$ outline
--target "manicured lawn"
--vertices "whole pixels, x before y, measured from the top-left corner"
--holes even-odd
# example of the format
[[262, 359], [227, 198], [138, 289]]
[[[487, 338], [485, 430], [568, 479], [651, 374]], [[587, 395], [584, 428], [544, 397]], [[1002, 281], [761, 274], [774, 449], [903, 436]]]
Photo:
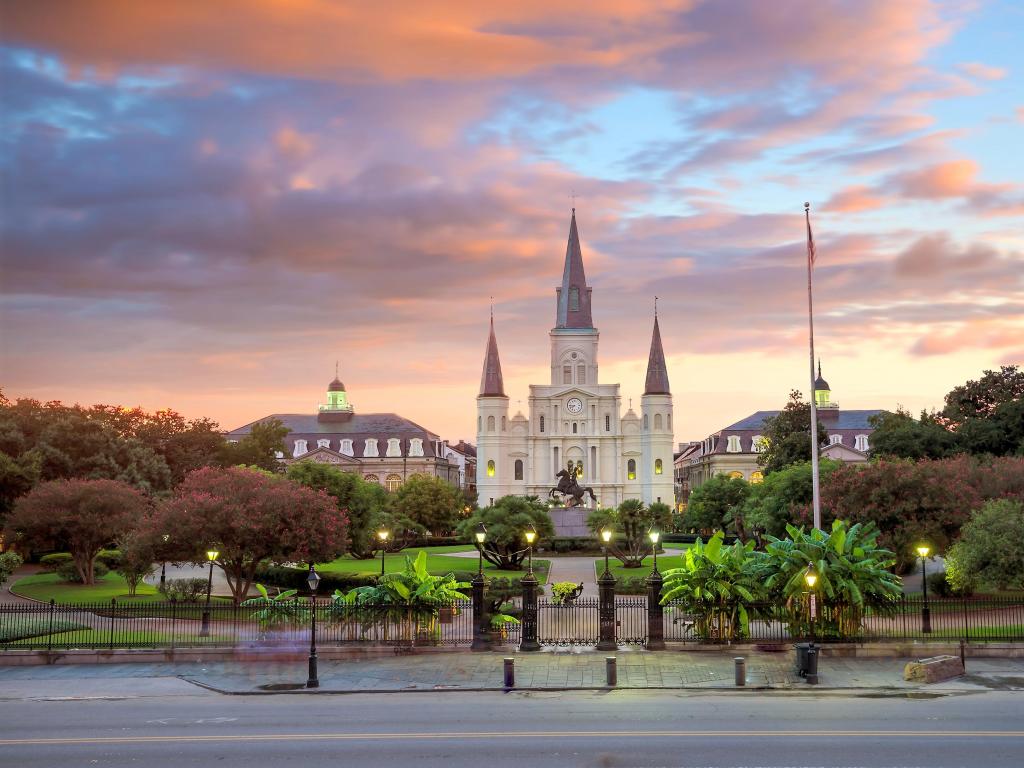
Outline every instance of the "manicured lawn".
[[[617, 579], [641, 577], [645, 578], [652, 572], [653, 558], [649, 556], [644, 559], [642, 567], [638, 568], [624, 568], [619, 560], [613, 557], [609, 559], [611, 573]], [[683, 567], [683, 555], [658, 555], [658, 571], [663, 574], [670, 569]], [[596, 577], [600, 577], [604, 571], [604, 557], [594, 560]]]
[[[213, 634], [202, 639], [191, 636], [184, 637], [180, 634], [173, 636], [169, 632], [149, 631], [127, 632], [117, 631], [114, 637], [113, 648], [153, 647], [162, 648], [177, 647], [232, 646], [236, 640], [229, 634]], [[108, 633], [101, 629], [86, 629], [64, 632], [60, 634], [54, 633], [51, 637], [53, 646], [63, 648], [110, 648], [110, 638]], [[43, 635], [8, 643], [8, 648], [47, 648], [48, 637]]]
[[22, 596], [44, 601], [55, 600], [59, 603], [85, 603], [108, 602], [112, 599], [131, 603], [162, 602], [164, 599], [153, 586], [141, 582], [134, 597], [129, 596], [127, 584], [120, 575], [112, 572], [99, 579], [95, 585], [85, 585], [62, 582], [56, 573], [44, 573], [34, 574], [23, 578], [14, 583], [11, 588], [14, 593]]
[[5, 643], [51, 634], [55, 636], [59, 633], [66, 633], [88, 627], [80, 623], [64, 619], [55, 619], [51, 620], [49, 616], [29, 615], [16, 615], [9, 614], [0, 616], [0, 642]]
[[[398, 572], [404, 569], [406, 556], [414, 559], [420, 551], [426, 551], [428, 559], [427, 564], [429, 572], [434, 575], [445, 575], [451, 572], [476, 572], [478, 565], [477, 557], [458, 557], [449, 553], [461, 551], [474, 552], [473, 547], [453, 545], [451, 546], [424, 548], [410, 548], [397, 553], [387, 553], [384, 559], [385, 573]], [[317, 565], [317, 569], [323, 573], [380, 575], [380, 558], [357, 560], [346, 555], [331, 562]], [[525, 568], [520, 571], [498, 569], [485, 561], [483, 569], [485, 574], [490, 577], [521, 578], [526, 572]], [[540, 582], [545, 584], [549, 565], [548, 561], [534, 558], [534, 572]]]

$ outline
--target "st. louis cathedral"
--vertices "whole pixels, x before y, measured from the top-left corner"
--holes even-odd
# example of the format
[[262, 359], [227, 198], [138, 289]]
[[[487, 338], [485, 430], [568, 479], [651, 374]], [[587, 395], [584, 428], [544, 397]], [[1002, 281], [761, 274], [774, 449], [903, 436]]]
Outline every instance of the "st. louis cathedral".
[[477, 405], [477, 485], [480, 505], [486, 505], [507, 494], [546, 496], [558, 482], [557, 473], [568, 468], [581, 486], [592, 488], [600, 507], [615, 507], [628, 498], [673, 505], [673, 406], [657, 315], [655, 315], [645, 386], [639, 417], [630, 407], [622, 417], [622, 398], [619, 384], [600, 383], [598, 359], [599, 332], [592, 320], [592, 289], [587, 285], [575, 213], [573, 208], [561, 287], [556, 288], [556, 322], [550, 333], [550, 384], [531, 384], [527, 417], [521, 411], [509, 418], [509, 398], [505, 393], [492, 315]]

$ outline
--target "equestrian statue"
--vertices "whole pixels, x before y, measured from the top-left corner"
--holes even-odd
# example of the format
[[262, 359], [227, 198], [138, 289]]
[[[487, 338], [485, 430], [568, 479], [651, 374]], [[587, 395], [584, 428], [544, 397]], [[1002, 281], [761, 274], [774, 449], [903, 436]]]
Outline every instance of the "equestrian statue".
[[557, 495], [561, 496], [565, 507], [570, 508], [583, 505], [584, 494], [589, 494], [591, 500], [596, 503], [597, 499], [591, 487], [581, 487], [576, 478], [582, 474], [582, 462], [575, 464], [570, 460], [567, 469], [560, 470], [555, 476], [559, 478], [557, 487], [550, 489], [548, 498], [553, 498]]

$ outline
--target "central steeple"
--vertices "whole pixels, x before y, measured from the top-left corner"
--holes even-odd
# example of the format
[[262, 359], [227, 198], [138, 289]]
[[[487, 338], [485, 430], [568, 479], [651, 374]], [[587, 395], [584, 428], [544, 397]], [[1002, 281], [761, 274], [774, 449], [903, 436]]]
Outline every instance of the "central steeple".
[[556, 291], [557, 298], [556, 317], [556, 329], [593, 329], [591, 309], [591, 288], [587, 286], [579, 238], [575, 216], [575, 209], [573, 207], [563, 273], [562, 284]]

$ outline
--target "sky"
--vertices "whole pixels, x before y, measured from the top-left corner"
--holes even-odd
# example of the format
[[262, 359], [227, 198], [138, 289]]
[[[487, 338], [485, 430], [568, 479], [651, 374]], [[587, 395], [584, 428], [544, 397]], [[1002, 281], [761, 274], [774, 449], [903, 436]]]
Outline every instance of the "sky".
[[621, 383], [624, 405], [642, 394], [656, 296], [674, 400], [677, 441], [697, 440], [759, 409], [782, 408], [790, 389], [808, 390], [805, 200], [810, 202], [815, 244], [815, 339], [834, 398], [843, 408], [940, 408], [945, 392], [987, 369], [1024, 362], [1024, 52], [1024, 4], [1006, 1], [842, 0], [627, 0], [343, 3], [324, 0], [184, 0], [172, 3], [38, 0], [0, 5], [0, 385], [7, 396], [165, 408], [214, 419], [228, 430], [272, 413], [313, 412], [338, 368], [357, 412], [397, 412], [450, 440], [475, 440], [475, 408], [492, 304], [510, 410], [525, 409], [529, 384], [549, 382], [549, 340], [574, 203], [600, 340], [600, 381]]

